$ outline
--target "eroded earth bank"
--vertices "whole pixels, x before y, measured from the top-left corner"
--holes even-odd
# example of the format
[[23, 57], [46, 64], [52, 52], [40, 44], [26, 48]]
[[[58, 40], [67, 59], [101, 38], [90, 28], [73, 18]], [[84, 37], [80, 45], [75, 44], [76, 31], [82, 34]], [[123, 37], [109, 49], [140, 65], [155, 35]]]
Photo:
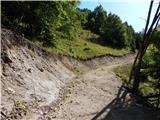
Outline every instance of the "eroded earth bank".
[[2, 28], [1, 37], [2, 37], [1, 52], [2, 73], [1, 78], [1, 115], [2, 119], [6, 120], [10, 119], [37, 120], [107, 120], [160, 120], [160, 116], [158, 116], [158, 112], [150, 108], [145, 107], [142, 105], [137, 103], [135, 97], [129, 93], [123, 88], [121, 80], [112, 72], [113, 68], [133, 62], [135, 55], [131, 54], [124, 56], [115, 57], [111, 56], [106, 56], [100, 57], [85, 61], [79, 60], [69, 57], [56, 54], [50, 53], [41, 48], [34, 45], [26, 39], [9, 30]]

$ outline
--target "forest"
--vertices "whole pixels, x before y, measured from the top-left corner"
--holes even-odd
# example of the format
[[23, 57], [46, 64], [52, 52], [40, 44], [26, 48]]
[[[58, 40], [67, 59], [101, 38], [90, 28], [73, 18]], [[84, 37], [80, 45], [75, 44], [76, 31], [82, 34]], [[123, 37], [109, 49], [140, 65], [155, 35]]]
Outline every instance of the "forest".
[[[128, 89], [131, 89], [132, 93], [136, 94], [140, 96], [145, 99], [148, 106], [156, 108], [160, 108], [160, 27], [159, 23], [160, 17], [160, 5], [158, 6], [153, 23], [156, 27], [151, 26], [150, 29], [145, 29], [138, 33], [137, 33], [129, 23], [123, 22], [119, 16], [105, 10], [102, 5], [97, 6], [93, 11], [86, 8], [81, 10], [79, 7], [80, 1], [46, 1], [48, 2], [40, 1], [42, 2], [34, 1], [17, 1], [11, 2], [2, 1], [1, 4], [1, 16], [2, 28], [4, 27], [15, 31], [19, 34], [28, 39], [36, 45], [41, 47], [47, 50], [47, 51], [69, 56], [82, 60], [86, 60], [98, 57], [107, 55], [116, 56], [121, 56], [132, 53], [137, 53], [137, 51], [140, 51], [132, 71], [131, 70], [131, 65], [116, 69], [116, 73], [127, 85]], [[123, 74], [126, 74], [125, 79]], [[128, 69], [127, 73], [124, 72]]]
[[131, 25], [126, 22], [123, 23], [120, 18], [120, 17], [114, 14], [106, 12], [101, 5], [98, 6], [92, 11], [88, 9], [79, 9], [77, 6], [81, 3], [76, 1], [68, 2], [62, 1], [54, 2], [48, 1], [50, 2], [11, 2], [9, 5], [8, 2], [2, 2], [2, 24], [17, 30], [25, 36], [32, 39], [36, 39], [42, 42], [43, 46], [51, 46], [51, 47], [55, 46], [55, 40], [67, 39], [73, 40], [81, 34], [83, 30], [88, 30], [98, 35], [99, 35], [100, 39], [96, 41], [104, 46], [112, 46], [118, 48], [129, 48], [134, 51], [137, 46], [138, 48], [138, 41], [140, 38], [140, 34], [135, 32]]

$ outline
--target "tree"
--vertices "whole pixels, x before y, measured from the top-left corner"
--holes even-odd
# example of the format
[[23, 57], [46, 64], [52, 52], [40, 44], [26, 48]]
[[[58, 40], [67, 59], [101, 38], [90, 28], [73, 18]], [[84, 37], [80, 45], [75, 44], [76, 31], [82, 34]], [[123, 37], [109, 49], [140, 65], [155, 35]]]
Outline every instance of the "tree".
[[136, 45], [135, 41], [136, 41], [135, 33], [133, 27], [129, 25], [128, 24], [126, 21], [123, 25], [124, 29], [124, 35], [123, 33], [124, 37], [125, 41], [124, 40], [124, 45], [130, 48], [131, 48], [132, 51], [135, 51]]
[[13, 29], [14, 28], [20, 32], [22, 32], [26, 37], [33, 38], [35, 37], [41, 41], [42, 41], [44, 46], [53, 46], [54, 44], [54, 40], [59, 38], [60, 37], [59, 33], [63, 33], [65, 37], [71, 36], [71, 31], [76, 31], [77, 29], [76, 28], [80, 27], [80, 21], [77, 20], [78, 17], [76, 8], [79, 2], [77, 1], [69, 1], [71, 2], [65, 1], [45, 1], [47, 2], [41, 1], [42, 2], [34, 1], [23, 1], [9, 2], [3, 1], [2, 4], [2, 24], [8, 26]]
[[142, 42], [143, 36], [141, 32], [137, 33], [135, 33], [135, 45], [136, 49], [139, 49]]
[[129, 80], [131, 82], [133, 76], [133, 89], [136, 94], [138, 93], [139, 89], [139, 87], [141, 79], [140, 75], [141, 73], [142, 61], [148, 47], [152, 42], [154, 40], [152, 39], [155, 31], [159, 22], [160, 18], [160, 2], [157, 8], [157, 10], [154, 17], [152, 22], [149, 28], [148, 29], [150, 18], [151, 13], [153, 4], [153, 0], [152, 0], [150, 4], [149, 13], [148, 11], [148, 16], [145, 29], [143, 37], [143, 40], [137, 55], [132, 68]]
[[103, 9], [102, 5], [99, 5], [92, 11], [85, 9], [84, 11], [88, 13], [87, 22], [85, 25], [86, 27], [84, 28], [87, 28], [93, 32], [100, 35], [101, 37], [101, 39], [99, 40], [101, 44], [105, 46], [108, 45], [120, 48], [129, 47], [133, 50], [135, 49], [135, 33], [133, 28], [131, 28], [133, 27], [127, 24], [129, 23], [122, 23], [121, 19], [116, 15], [111, 13], [107, 14], [107, 12]]
[[124, 36], [125, 38], [124, 34], [123, 36], [124, 30], [122, 22], [118, 16], [114, 14], [109, 13], [107, 17], [107, 19], [105, 27], [105, 33], [103, 38], [106, 42], [107, 43], [108, 43], [113, 46], [120, 47], [124, 47], [125, 45], [125, 40]]
[[100, 5], [96, 7], [93, 12], [88, 11], [89, 13], [88, 17], [88, 21], [86, 25], [87, 27], [88, 28], [92, 31], [96, 33], [101, 35], [104, 34], [104, 28], [106, 21], [107, 17], [107, 13], [106, 12], [103, 8], [102, 5]]
[[151, 44], [148, 47], [145, 54], [144, 55], [142, 62], [141, 73], [140, 72], [141, 78], [141, 83], [145, 83], [149, 85], [146, 86], [151, 90], [149, 92], [145, 93], [145, 97], [146, 96], [149, 96], [148, 99], [149, 100], [151, 100], [150, 97], [153, 96], [155, 97], [152, 97], [152, 100], [154, 100], [152, 103], [153, 106], [159, 108], [160, 102], [160, 35], [159, 37], [160, 33], [160, 27], [158, 27], [156, 31], [154, 33]]

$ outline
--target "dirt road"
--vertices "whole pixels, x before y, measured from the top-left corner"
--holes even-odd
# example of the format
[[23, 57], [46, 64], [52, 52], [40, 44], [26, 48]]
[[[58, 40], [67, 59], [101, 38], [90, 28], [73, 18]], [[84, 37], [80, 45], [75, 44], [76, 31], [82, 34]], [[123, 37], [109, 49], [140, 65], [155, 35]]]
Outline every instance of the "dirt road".
[[106, 66], [102, 66], [95, 70], [90, 71], [76, 78], [73, 83], [69, 86], [67, 90], [68, 92], [64, 99], [59, 105], [56, 110], [52, 110], [47, 114], [40, 118], [46, 119], [47, 117], [54, 120], [159, 120], [152, 112], [150, 109], [142, 107], [141, 105], [137, 104], [134, 102], [134, 98], [130, 97], [130, 94], [121, 87], [122, 83], [119, 78], [117, 78], [115, 74], [112, 71], [112, 69], [125, 64], [130, 63], [134, 60], [132, 59], [124, 61], [125, 60], [114, 63], [112, 63]]
[[95, 120], [99, 119], [114, 120], [159, 120], [154, 113], [155, 112], [134, 103], [134, 98], [129, 95], [121, 86], [121, 82], [112, 71], [112, 69], [118, 66], [133, 62], [135, 56], [132, 54], [119, 57], [107, 56], [103, 56], [95, 58], [85, 61], [78, 60], [70, 57], [52, 54], [34, 45], [20, 36], [18, 37], [15, 33], [11, 31], [6, 29], [2, 29], [2, 51], [3, 55], [2, 64], [2, 74], [1, 78], [2, 88], [1, 107], [3, 108], [1, 112], [2, 120], [7, 120], [11, 119], [18, 120], [83, 120]]

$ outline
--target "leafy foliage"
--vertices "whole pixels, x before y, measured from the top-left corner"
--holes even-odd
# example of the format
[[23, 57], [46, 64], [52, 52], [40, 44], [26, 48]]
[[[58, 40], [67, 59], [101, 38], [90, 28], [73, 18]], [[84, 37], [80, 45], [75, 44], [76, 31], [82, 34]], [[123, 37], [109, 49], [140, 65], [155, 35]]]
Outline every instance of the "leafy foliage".
[[[83, 36], [81, 34], [83, 31], [83, 29], [87, 29], [99, 35], [99, 38], [93, 36], [86, 39], [87, 40], [91, 40], [92, 42], [96, 41], [100, 44], [104, 46], [110, 46], [118, 48], [124, 48], [128, 47], [129, 48], [134, 49], [135, 47], [134, 31], [132, 27], [127, 24], [129, 23], [123, 23], [117, 15], [110, 13], [108, 15], [101, 5], [96, 7], [94, 11], [91, 11], [87, 9], [81, 9], [77, 8], [79, 1], [40, 1], [42, 2], [34, 1], [27, 1], [29, 2], [22, 1], [18, 1], [10, 2], [2, 1], [2, 24], [19, 32], [35, 42], [39, 43], [45, 47], [50, 47], [50, 49], [55, 49], [55, 52], [59, 48], [59, 44], [64, 44], [65, 47], [67, 43], [64, 41], [66, 40], [70, 43], [74, 43], [69, 46], [68, 53], [70, 53], [70, 50], [74, 44], [78, 43], [79, 39], [83, 39]], [[93, 53], [91, 56], [99, 55]], [[104, 52], [100, 54], [106, 54], [106, 52], [102, 51]], [[90, 50], [85, 50], [86, 53]], [[99, 49], [95, 49], [94, 51]], [[76, 51], [78, 50], [73, 50]]]
[[[149, 81], [151, 80], [153, 86], [156, 86], [154, 85], [158, 86], [159, 89], [160, 87], [160, 43], [159, 45], [160, 41], [160, 26], [155, 33], [153, 37], [153, 41], [151, 45], [148, 48], [144, 57], [144, 59], [142, 63], [142, 68], [143, 68], [141, 72], [142, 78], [143, 76], [143, 81]], [[160, 89], [156, 90], [153, 92], [157, 92], [157, 94], [160, 93]], [[158, 88], [156, 87], [155, 87], [156, 89]]]
[[107, 14], [107, 12], [103, 9], [104, 8], [100, 5], [96, 7], [93, 12], [89, 10], [85, 9], [82, 11], [85, 11], [88, 15], [87, 19], [87, 23], [85, 24], [86, 28], [97, 34], [99, 34], [101, 37], [101, 41], [104, 41], [99, 43], [104, 43], [101, 45], [108, 45], [121, 48], [126, 47], [128, 47], [132, 49], [133, 51], [135, 48], [135, 34], [134, 30], [127, 22], [123, 23], [122, 22], [120, 18], [116, 15], [111, 13]]
[[64, 1], [58, 1], [52, 2], [54, 1], [40, 2], [35, 1], [33, 2], [29, 1], [29, 2], [20, 1], [12, 2], [7, 2], [3, 1], [2, 4], [2, 24], [3, 24], [10, 27], [15, 28], [27, 36], [33, 38], [35, 37], [43, 42], [45, 46], [51, 46], [54, 44], [54, 40], [58, 38], [60, 36], [59, 34], [60, 32], [64, 34], [63, 37], [71, 37], [73, 31], [76, 32], [78, 27], [80, 28], [80, 21], [77, 21], [78, 16], [76, 10], [77, 12], [76, 7], [79, 3], [75, 1], [68, 2]]
[[[153, 40], [151, 44], [149, 46], [144, 56], [142, 63], [140, 74], [140, 80], [141, 80], [139, 84], [139, 89], [140, 95], [144, 96], [147, 100], [149, 104], [155, 107], [160, 108], [159, 95], [160, 97], [160, 35], [160, 25], [155, 32], [152, 38]], [[127, 82], [128, 87], [131, 88], [133, 87], [133, 83], [131, 82], [129, 82], [128, 77], [129, 77], [132, 66], [133, 65], [126, 65], [114, 69], [114, 71], [118, 77], [119, 76], [126, 84]], [[154, 97], [149, 97], [152, 96]]]
[[[121, 56], [129, 53], [130, 51], [127, 49], [117, 49], [109, 47], [105, 47], [94, 43], [87, 39], [92, 39], [93, 35], [96, 40], [99, 36], [87, 30], [82, 30], [80, 34], [78, 36], [76, 40], [72, 40], [64, 38], [60, 40], [56, 39], [54, 42], [54, 43], [56, 47], [44, 48], [47, 50], [51, 52], [57, 52], [55, 53], [71, 56], [78, 59], [85, 60], [106, 55], [117, 56]], [[39, 45], [39, 46], [43, 44], [35, 40], [35, 43]]]

